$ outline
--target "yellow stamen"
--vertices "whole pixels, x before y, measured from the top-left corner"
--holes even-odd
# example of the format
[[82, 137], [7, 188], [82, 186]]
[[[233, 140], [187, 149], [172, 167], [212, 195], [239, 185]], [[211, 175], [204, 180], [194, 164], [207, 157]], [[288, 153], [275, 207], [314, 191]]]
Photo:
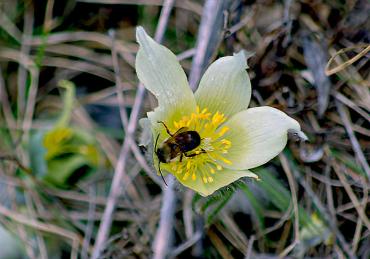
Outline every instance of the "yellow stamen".
[[182, 180], [186, 181], [188, 178], [190, 174], [188, 170], [183, 177]]
[[222, 139], [221, 142], [223, 144], [227, 145], [231, 145], [231, 142], [230, 141], [226, 139]]
[[219, 136], [220, 137], [224, 135], [229, 129], [229, 127], [223, 127], [218, 134]]
[[192, 130], [197, 131], [201, 138], [201, 142], [199, 146], [185, 155], [194, 154], [190, 157], [183, 156], [182, 161], [178, 158], [173, 160], [169, 166], [170, 169], [177, 174], [182, 181], [186, 181], [190, 179], [195, 182], [198, 176], [204, 184], [212, 183], [215, 177], [210, 175], [216, 175], [216, 171], [222, 171], [224, 167], [220, 164], [225, 164], [229, 165], [233, 163], [223, 156], [228, 153], [232, 143], [227, 139], [221, 137], [230, 130], [230, 128], [221, 124], [226, 121], [226, 117], [221, 112], [210, 113], [207, 108], [200, 109], [200, 107], [196, 107], [196, 112], [183, 117], [178, 121], [172, 122], [173, 128], [169, 128], [170, 132], [175, 132], [185, 126]]
[[203, 178], [203, 182], [206, 183], [208, 183], [208, 179], [205, 175]]
[[191, 166], [191, 162], [189, 159], [187, 163], [186, 169], [189, 170]]
[[225, 158], [222, 158], [222, 159], [226, 164], [230, 165], [233, 163], [231, 161]]

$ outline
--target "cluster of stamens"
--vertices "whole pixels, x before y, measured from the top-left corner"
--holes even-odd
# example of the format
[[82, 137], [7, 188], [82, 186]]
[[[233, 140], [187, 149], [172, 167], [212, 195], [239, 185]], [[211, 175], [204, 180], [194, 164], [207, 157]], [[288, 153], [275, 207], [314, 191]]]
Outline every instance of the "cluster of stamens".
[[193, 113], [189, 116], [184, 116], [181, 120], [174, 122], [172, 132], [174, 132], [183, 127], [187, 127], [198, 132], [201, 138], [201, 144], [195, 149], [189, 152], [188, 155], [195, 154], [194, 156], [188, 157], [183, 157], [181, 162], [179, 158], [169, 164], [169, 167], [185, 181], [190, 177], [194, 182], [199, 176], [204, 183], [212, 183], [214, 179], [212, 175], [223, 169], [222, 164], [231, 164], [231, 161], [227, 160], [224, 156], [228, 151], [231, 146], [231, 142], [223, 137], [225, 133], [230, 129], [226, 126], [222, 126], [226, 119], [226, 117], [221, 113], [217, 112], [212, 115], [206, 108], [202, 110], [198, 107], [197, 108], [196, 113]]

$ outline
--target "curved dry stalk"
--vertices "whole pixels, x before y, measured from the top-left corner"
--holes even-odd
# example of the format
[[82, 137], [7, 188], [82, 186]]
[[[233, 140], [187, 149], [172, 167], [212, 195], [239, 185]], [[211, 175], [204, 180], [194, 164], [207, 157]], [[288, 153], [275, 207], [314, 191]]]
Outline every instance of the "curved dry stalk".
[[[75, 32], [68, 32], [54, 33], [50, 35], [46, 38], [38, 36], [27, 38], [25, 39], [24, 43], [33, 46], [58, 44], [67, 42], [84, 41], [89, 41], [98, 43], [102, 45], [108, 49], [110, 49], [111, 45], [111, 38], [107, 35], [101, 34], [103, 33], [80, 31]], [[131, 55], [137, 48], [137, 46], [133, 44], [128, 42], [124, 42], [121, 40], [116, 40], [115, 44], [117, 49], [117, 50], [125, 61], [132, 66], [134, 66], [135, 61], [133, 56]]]
[[56, 57], [45, 56], [42, 62], [42, 66], [47, 67], [53, 67], [64, 68], [81, 72], [89, 73], [98, 77], [106, 79], [107, 81], [114, 82], [114, 75], [110, 70], [98, 65], [83, 61], [72, 60], [68, 58]]
[[[78, 0], [78, 2], [93, 3], [110, 4], [135, 5], [140, 5], [159, 6], [166, 6], [166, 2], [162, 0]], [[175, 2], [174, 6], [178, 8], [179, 8], [193, 12], [198, 15], [202, 15], [202, 8], [201, 4], [197, 3], [194, 1], [175, 1]]]
[[[359, 44], [358, 46], [354, 46], [346, 48], [344, 48], [336, 52], [335, 55], [330, 58], [325, 68], [325, 73], [328, 77], [329, 76], [338, 72], [344, 69], [352, 64], [367, 54], [370, 50], [370, 44]], [[365, 47], [363, 50], [352, 58], [339, 65], [336, 67], [329, 69], [330, 66], [333, 62], [335, 58], [341, 54], [342, 54], [351, 50], [359, 48], [360, 47]]]

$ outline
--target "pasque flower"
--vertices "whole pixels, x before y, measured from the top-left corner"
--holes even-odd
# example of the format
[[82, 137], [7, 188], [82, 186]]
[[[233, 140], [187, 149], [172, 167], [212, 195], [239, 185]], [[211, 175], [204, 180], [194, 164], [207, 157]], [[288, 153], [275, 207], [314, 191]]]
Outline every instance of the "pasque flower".
[[[160, 164], [161, 171], [173, 174], [179, 182], [204, 196], [210, 195], [215, 191], [243, 177], [249, 177], [258, 178], [258, 176], [248, 170], [266, 163], [282, 151], [286, 144], [288, 131], [301, 132], [299, 123], [282, 112], [274, 108], [265, 106], [247, 109], [251, 96], [251, 86], [249, 77], [246, 70], [248, 68], [245, 55], [243, 51], [233, 55], [220, 58], [210, 65], [201, 80], [198, 88], [194, 95], [188, 84], [187, 78], [175, 55], [168, 49], [157, 43], [150, 37], [146, 33], [142, 27], [138, 27], [136, 33], [137, 40], [140, 46], [136, 59], [136, 70], [138, 77], [148, 90], [155, 95], [158, 100], [158, 107], [147, 114], [151, 127], [154, 141], [153, 145], [157, 144], [153, 153], [154, 164], [158, 171], [158, 155], [155, 151], [167, 140], [178, 131], [182, 132], [187, 131], [197, 132], [200, 138], [198, 145], [188, 152], [174, 152], [175, 156]], [[173, 140], [173, 145], [170, 150], [180, 150]]]

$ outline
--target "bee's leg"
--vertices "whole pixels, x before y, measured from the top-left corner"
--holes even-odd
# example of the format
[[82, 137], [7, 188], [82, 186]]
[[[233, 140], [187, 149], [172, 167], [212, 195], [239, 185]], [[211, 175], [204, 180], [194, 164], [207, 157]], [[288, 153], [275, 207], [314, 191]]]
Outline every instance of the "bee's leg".
[[182, 162], [183, 157], [184, 153], [181, 153], [179, 162]]
[[194, 157], [201, 154], [206, 153], [206, 151], [202, 149], [201, 150], [199, 153], [194, 153], [190, 154], [182, 153], [187, 157]]
[[194, 157], [200, 154], [192, 153], [194, 154], [184, 154], [185, 156], [189, 158]]
[[184, 153], [185, 156], [189, 158], [189, 157], [193, 157], [199, 154], [194, 153], [192, 154], [186, 154]]
[[169, 130], [166, 124], [162, 121], [157, 121], [157, 123], [159, 123], [164, 124], [162, 125], [166, 128], [166, 132], [172, 137], [173, 137], [173, 135]]

